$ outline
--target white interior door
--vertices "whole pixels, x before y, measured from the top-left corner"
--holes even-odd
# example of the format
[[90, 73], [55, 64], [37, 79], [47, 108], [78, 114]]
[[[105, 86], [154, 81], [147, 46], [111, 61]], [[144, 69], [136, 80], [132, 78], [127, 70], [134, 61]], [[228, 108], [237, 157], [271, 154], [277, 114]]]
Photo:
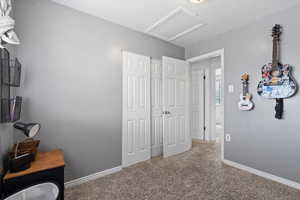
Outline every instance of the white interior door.
[[193, 68], [192, 69], [192, 84], [191, 97], [192, 95], [191, 104], [191, 131], [192, 137], [193, 139], [204, 140], [205, 124], [204, 99], [205, 101], [204, 96], [205, 76], [205, 72], [203, 69]]
[[151, 62], [151, 108], [152, 106], [151, 115], [151, 156], [153, 157], [157, 156], [162, 155], [163, 146], [163, 137], [162, 110], [162, 65], [161, 60], [156, 60], [152, 59]]
[[150, 159], [151, 154], [150, 147], [150, 77], [150, 57], [148, 57], [127, 52], [123, 52], [123, 100], [122, 135], [122, 164], [124, 167], [143, 161]]
[[190, 106], [189, 98], [190, 80], [189, 63], [185, 61], [167, 57], [163, 57], [163, 74], [162, 78], [163, 82], [163, 145], [163, 153], [164, 157], [166, 157], [184, 152], [191, 148], [190, 124], [189, 115]]

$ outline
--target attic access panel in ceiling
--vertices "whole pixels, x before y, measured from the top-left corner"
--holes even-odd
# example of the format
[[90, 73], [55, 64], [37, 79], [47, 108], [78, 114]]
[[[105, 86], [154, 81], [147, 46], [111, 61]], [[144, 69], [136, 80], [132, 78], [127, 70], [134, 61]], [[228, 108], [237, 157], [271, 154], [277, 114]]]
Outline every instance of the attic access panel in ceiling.
[[201, 21], [197, 16], [186, 9], [180, 7], [174, 10], [166, 16], [159, 20], [155, 23], [145, 30], [145, 32], [156, 37], [163, 39], [163, 40], [172, 41], [189, 33], [196, 30], [204, 25]]

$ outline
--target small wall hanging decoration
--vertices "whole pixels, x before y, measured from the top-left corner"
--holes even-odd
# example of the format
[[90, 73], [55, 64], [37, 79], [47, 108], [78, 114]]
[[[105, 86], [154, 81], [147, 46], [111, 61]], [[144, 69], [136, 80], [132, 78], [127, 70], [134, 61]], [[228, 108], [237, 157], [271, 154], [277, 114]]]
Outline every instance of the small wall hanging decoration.
[[15, 21], [9, 16], [12, 9], [12, 7], [11, 0], [0, 0], [0, 48], [4, 48], [3, 44], [7, 43], [10, 44], [20, 44], [20, 42], [15, 32], [14, 31]]
[[243, 91], [240, 96], [240, 102], [238, 104], [239, 109], [243, 111], [248, 111], [253, 109], [254, 105], [252, 101], [251, 100], [252, 96], [249, 92], [249, 75], [248, 73], [244, 73], [241, 77], [243, 89]]
[[280, 60], [279, 52], [280, 48], [280, 36], [282, 33], [281, 29], [283, 28], [277, 24], [272, 28], [273, 46], [273, 56], [272, 63], [267, 64], [263, 66], [261, 71], [262, 75], [262, 80], [259, 82], [257, 90], [258, 94], [263, 97], [269, 99], [276, 99], [275, 118], [282, 119], [283, 109], [283, 99], [288, 98], [294, 95], [297, 91], [297, 85], [294, 79], [291, 74], [292, 68], [290, 65], [286, 64], [287, 65], [282, 65], [279, 60]]

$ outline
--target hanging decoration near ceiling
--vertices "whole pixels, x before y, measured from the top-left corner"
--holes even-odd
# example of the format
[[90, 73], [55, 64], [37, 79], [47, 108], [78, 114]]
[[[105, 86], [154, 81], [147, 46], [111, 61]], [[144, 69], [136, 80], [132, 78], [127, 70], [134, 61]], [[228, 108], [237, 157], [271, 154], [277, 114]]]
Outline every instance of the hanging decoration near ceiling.
[[276, 99], [275, 118], [282, 119], [283, 109], [283, 99], [288, 98], [294, 95], [297, 91], [297, 85], [294, 79], [291, 74], [292, 68], [289, 64], [283, 65], [280, 62], [280, 36], [282, 33], [282, 27], [277, 24], [272, 28], [273, 46], [273, 56], [272, 63], [267, 64], [263, 66], [261, 71], [262, 73], [262, 80], [259, 82], [257, 91], [259, 95], [265, 98], [270, 99]]
[[0, 48], [5, 48], [3, 45], [7, 43], [10, 44], [16, 44], [14, 45], [20, 44], [20, 43], [19, 39], [14, 31], [15, 21], [9, 16], [12, 10], [12, 7], [11, 0], [0, 0]]
[[254, 105], [252, 101], [251, 100], [252, 96], [249, 92], [249, 75], [248, 73], [244, 73], [241, 77], [242, 83], [242, 91], [243, 91], [240, 96], [240, 102], [238, 104], [239, 109], [243, 111], [249, 111], [253, 109]]

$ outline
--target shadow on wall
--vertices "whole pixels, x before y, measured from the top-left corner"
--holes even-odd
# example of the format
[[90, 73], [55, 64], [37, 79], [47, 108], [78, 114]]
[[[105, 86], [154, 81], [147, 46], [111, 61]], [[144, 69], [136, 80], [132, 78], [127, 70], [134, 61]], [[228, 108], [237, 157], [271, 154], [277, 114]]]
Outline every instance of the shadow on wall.
[[0, 153], [1, 157], [7, 153], [10, 147], [13, 143], [14, 142], [14, 138], [13, 136], [14, 130], [11, 123], [6, 123], [4, 124], [0, 124]]

